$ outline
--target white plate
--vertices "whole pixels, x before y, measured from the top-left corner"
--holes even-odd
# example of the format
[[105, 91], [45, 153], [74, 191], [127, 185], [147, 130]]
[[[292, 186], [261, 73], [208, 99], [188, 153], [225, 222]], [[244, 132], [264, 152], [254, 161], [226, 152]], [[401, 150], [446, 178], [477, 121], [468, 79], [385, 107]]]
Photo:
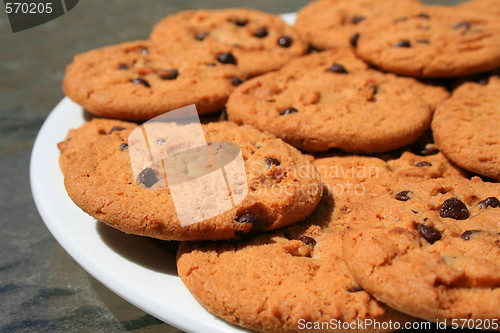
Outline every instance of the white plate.
[[[63, 184], [63, 177], [58, 164], [59, 154], [57, 143], [63, 141], [69, 129], [80, 127], [84, 122], [82, 108], [65, 97], [52, 111], [43, 125], [36, 139], [31, 157], [30, 178], [34, 200], [42, 218], [50, 231], [63, 248], [89, 273], [114, 292], [131, 303], [159, 319], [188, 332], [212, 333], [219, 332], [246, 332], [219, 319], [207, 312], [192, 296], [177, 275], [174, 255], [165, 248], [161, 242], [137, 236], [129, 236], [97, 222], [77, 207], [68, 196]], [[286, 14], [281, 16], [288, 22], [293, 22], [296, 14]]]

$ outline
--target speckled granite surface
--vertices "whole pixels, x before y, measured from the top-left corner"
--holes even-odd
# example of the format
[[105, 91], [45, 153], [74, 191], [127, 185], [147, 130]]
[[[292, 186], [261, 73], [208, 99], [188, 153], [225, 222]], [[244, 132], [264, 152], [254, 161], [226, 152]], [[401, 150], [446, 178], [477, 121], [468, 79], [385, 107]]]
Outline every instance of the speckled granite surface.
[[[64, 68], [74, 54], [104, 45], [147, 37], [150, 27], [163, 16], [182, 10], [197, 8], [249, 7], [276, 13], [295, 11], [309, 2], [305, 0], [215, 0], [206, 1], [194, 0], [101, 0], [81, 0], [79, 5], [69, 13], [47, 24], [12, 35], [5, 12], [0, 14], [0, 237], [0, 332], [175, 332], [179, 331], [136, 308], [114, 294], [89, 275], [70, 258], [49, 233], [37, 212], [32, 199], [28, 177], [31, 148], [37, 133], [45, 118], [63, 96], [60, 86]], [[427, 1], [447, 4], [459, 1]]]

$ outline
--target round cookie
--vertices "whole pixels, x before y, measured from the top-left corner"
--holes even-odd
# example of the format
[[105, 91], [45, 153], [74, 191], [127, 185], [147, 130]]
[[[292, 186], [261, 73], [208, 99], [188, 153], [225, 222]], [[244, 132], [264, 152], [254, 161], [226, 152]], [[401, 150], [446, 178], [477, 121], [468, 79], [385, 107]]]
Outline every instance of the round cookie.
[[246, 77], [235, 65], [217, 63], [217, 54], [202, 50], [188, 52], [177, 47], [164, 47], [144, 41], [134, 41], [85, 52], [76, 56], [71, 64], [67, 66], [63, 84], [65, 94], [88, 111], [99, 116], [135, 120], [147, 120], [164, 113], [188, 105], [195, 104], [200, 115], [222, 110], [229, 95]]
[[[238, 126], [231, 122], [212, 123], [202, 126], [207, 142], [231, 142], [240, 147], [245, 166], [248, 189], [248, 195], [233, 208], [218, 215], [190, 225], [180, 225], [170, 188], [165, 188], [165, 179], [157, 165], [148, 166], [134, 179], [129, 153], [137, 146], [128, 141], [129, 135], [138, 125], [113, 120], [95, 119], [78, 129], [70, 131], [65, 141], [59, 144], [65, 186], [69, 195], [78, 206], [93, 217], [126, 233], [142, 235], [167, 240], [212, 240], [244, 237], [250, 234], [278, 228], [301, 220], [310, 214], [320, 200], [322, 187], [318, 173], [307, 157], [282, 141], [248, 126]], [[183, 147], [177, 142], [165, 142], [150, 136], [149, 140], [175, 148]], [[150, 148], [154, 155], [155, 146]], [[161, 123], [157, 126], [167, 126]]]
[[[375, 158], [346, 156], [321, 159], [314, 162], [327, 186], [322, 200], [314, 212], [304, 221], [270, 233], [261, 234], [247, 240], [228, 242], [180, 242], [177, 263], [178, 274], [193, 295], [207, 310], [231, 323], [257, 332], [299, 332], [314, 322], [329, 322], [337, 325], [372, 319], [382, 322], [390, 321], [401, 323], [415, 320], [395, 311], [376, 300], [357, 285], [349, 273], [342, 259], [341, 229], [334, 221], [343, 214], [350, 201], [357, 198], [351, 185], [359, 185], [362, 181], [378, 176], [378, 169], [385, 169], [385, 162]], [[338, 331], [345, 326], [322, 328], [324, 332]], [[352, 332], [362, 332], [362, 328], [356, 330], [351, 326]]]
[[165, 18], [154, 27], [150, 37], [151, 41], [164, 45], [180, 45], [187, 49], [194, 49], [207, 48], [218, 53], [219, 61], [224, 63], [228, 62], [237, 64], [238, 68], [250, 76], [254, 76], [278, 69], [294, 58], [304, 54], [308, 51], [309, 46], [294, 29], [278, 17], [274, 15], [250, 9], [232, 8], [234, 9], [185, 11]]
[[498, 101], [500, 94], [500, 77], [492, 76], [487, 84], [465, 83], [455, 90], [452, 97], [438, 108], [432, 123], [433, 132], [436, 143], [446, 156], [460, 166], [470, 171], [495, 179], [500, 181], [500, 108]]
[[297, 29], [308, 42], [314, 47], [320, 50], [337, 48], [338, 47], [350, 47], [356, 40], [357, 25], [364, 20], [374, 15], [387, 11], [404, 8], [420, 3], [414, 0], [318, 0], [309, 4], [299, 11], [296, 22]]
[[361, 58], [382, 69], [402, 75], [421, 77], [450, 77], [468, 75], [488, 71], [500, 66], [500, 24], [490, 17], [449, 7], [429, 6], [422, 6], [376, 16], [362, 22], [358, 26], [359, 37], [356, 44], [356, 52]]
[[355, 280], [378, 300], [404, 313], [431, 321], [447, 319], [494, 319], [499, 317], [500, 301], [500, 212], [500, 184], [482, 182], [478, 177], [471, 179], [454, 177], [429, 180], [417, 184], [413, 182], [401, 182], [398, 186], [392, 187], [390, 192], [356, 208], [355, 213], [350, 215], [350, 231], [343, 236], [343, 252], [346, 263]]
[[429, 126], [433, 108], [422, 99], [428, 94], [434, 98], [436, 90], [444, 97], [443, 88], [425, 85], [409, 78], [399, 78], [393, 75], [367, 69], [367, 65], [356, 57], [348, 48], [312, 54], [295, 60], [280, 70], [249, 80], [237, 88], [228, 101], [227, 108], [229, 119], [239, 123], [251, 124], [261, 130], [270, 132], [296, 147], [308, 151], [325, 151], [331, 148], [337, 148], [345, 151], [370, 153], [387, 151], [409, 144], [418, 138]]

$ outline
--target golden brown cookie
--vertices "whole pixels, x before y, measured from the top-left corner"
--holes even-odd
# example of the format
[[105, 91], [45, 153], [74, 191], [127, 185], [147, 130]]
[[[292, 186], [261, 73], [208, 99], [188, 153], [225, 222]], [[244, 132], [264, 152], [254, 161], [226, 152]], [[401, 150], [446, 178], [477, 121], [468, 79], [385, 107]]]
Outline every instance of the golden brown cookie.
[[[248, 126], [238, 126], [231, 122], [212, 123], [202, 126], [207, 142], [230, 142], [240, 147], [245, 166], [248, 193], [241, 202], [223, 213], [194, 224], [180, 225], [170, 186], [166, 188], [162, 168], [154, 163], [149, 166], [146, 152], [143, 170], [134, 178], [129, 154], [136, 145], [128, 140], [130, 133], [137, 128], [136, 124], [112, 120], [96, 119], [78, 129], [70, 131], [65, 141], [59, 144], [65, 186], [69, 195], [78, 206], [93, 217], [124, 232], [168, 240], [211, 240], [243, 237], [249, 234], [278, 228], [301, 220], [310, 214], [320, 199], [322, 186], [317, 172], [307, 157], [282, 141]], [[154, 146], [165, 145], [174, 149], [182, 148], [182, 141], [169, 143], [162, 139], [149, 137]], [[192, 179], [190, 168], [185, 176], [187, 181]], [[154, 154], [156, 147], [150, 147], [149, 151]], [[192, 160], [193, 164], [198, 160], [195, 155]], [[184, 166], [179, 165], [179, 174]], [[172, 163], [166, 158], [165, 164]], [[159, 124], [161, 128], [169, 124]]]
[[498, 102], [500, 95], [500, 77], [492, 76], [485, 84], [471, 83], [466, 83], [455, 90], [452, 97], [438, 108], [432, 123], [433, 132], [436, 143], [447, 157], [460, 166], [471, 171], [500, 181], [500, 106]]
[[[270, 132], [296, 147], [309, 151], [325, 151], [331, 148], [337, 148], [345, 151], [370, 153], [388, 151], [409, 144], [418, 138], [429, 126], [432, 112], [431, 103], [435, 105], [437, 100], [446, 98], [448, 94], [440, 87], [425, 85], [409, 78], [402, 78], [368, 69], [366, 64], [357, 58], [348, 48], [312, 54], [295, 60], [280, 70], [250, 80], [237, 88], [228, 101], [227, 108], [229, 119], [239, 123], [251, 124], [261, 130]], [[429, 103], [423, 99], [429, 98]]]
[[135, 120], [147, 120], [164, 113], [187, 105], [196, 104], [199, 114], [206, 114], [222, 109], [229, 95], [246, 77], [235, 65], [218, 63], [216, 54], [202, 50], [188, 52], [180, 47], [155, 45], [145, 41], [137, 41], [124, 43], [90, 51], [77, 55], [66, 70], [63, 85], [65, 94], [88, 111], [99, 116]]
[[427, 6], [423, 6], [377, 15], [360, 23], [357, 32], [359, 36], [356, 43], [356, 52], [363, 59], [387, 71], [402, 75], [421, 77], [451, 77], [468, 75], [492, 70], [500, 66], [500, 26], [499, 21], [484, 15], [451, 7]]
[[360, 206], [349, 216], [351, 230], [343, 237], [343, 251], [345, 260], [356, 281], [366, 290], [379, 300], [407, 314], [431, 321], [456, 318], [469, 319], [494, 319], [500, 317], [500, 207], [500, 184], [482, 182], [478, 177], [471, 179], [454, 177], [429, 180], [422, 182], [401, 182], [386, 194]]
[[239, 69], [250, 76], [254, 76], [278, 69], [294, 58], [306, 53], [308, 49], [308, 44], [304, 42], [294, 28], [290, 26], [277, 16], [251, 9], [233, 8], [234, 9], [184, 11], [168, 17], [159, 22], [153, 29], [149, 40], [164, 45], [179, 45], [186, 49], [208, 49], [217, 52], [219, 63], [231, 63], [237, 65]]
[[296, 22], [296, 27], [302, 35], [311, 45], [320, 50], [337, 48], [338, 47], [349, 47], [356, 42], [357, 25], [371, 16], [387, 11], [392, 11], [395, 9], [400, 9], [419, 4], [419, 1], [413, 0], [318, 0], [309, 4], [299, 11]]

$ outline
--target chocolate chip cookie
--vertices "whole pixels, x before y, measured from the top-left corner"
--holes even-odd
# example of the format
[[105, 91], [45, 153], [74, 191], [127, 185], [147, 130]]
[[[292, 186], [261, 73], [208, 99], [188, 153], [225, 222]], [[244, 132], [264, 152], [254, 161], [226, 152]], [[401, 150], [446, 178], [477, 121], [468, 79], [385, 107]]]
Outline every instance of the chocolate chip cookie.
[[318, 0], [309, 4], [298, 12], [296, 27], [303, 36], [311, 45], [320, 50], [337, 48], [338, 47], [349, 47], [355, 45], [358, 37], [357, 32], [357, 25], [371, 16], [387, 11], [391, 11], [395, 9], [400, 9], [419, 4], [419, 1], [409, 0]]
[[[101, 119], [95, 119], [78, 129], [70, 131], [65, 141], [59, 144], [61, 155], [60, 161], [68, 194], [79, 207], [93, 217], [124, 232], [167, 240], [212, 240], [245, 237], [250, 234], [278, 228], [301, 220], [310, 214], [320, 200], [322, 187], [318, 173], [309, 160], [297, 150], [282, 141], [248, 126], [238, 126], [231, 122], [210, 123], [201, 127], [208, 143], [229, 142], [240, 147], [245, 169], [248, 188], [247, 195], [230, 209], [200, 222], [188, 225], [181, 225], [178, 219], [176, 198], [172, 194], [171, 178], [167, 179], [162, 171], [165, 165], [174, 164], [174, 170], [179, 172], [186, 181], [197, 181], [196, 171], [198, 158], [194, 156], [187, 162], [193, 162], [194, 170], [182, 161], [166, 159], [158, 165], [148, 154], [155, 155], [160, 146], [182, 151], [183, 140], [168, 141], [161, 137], [154, 137], [148, 134], [150, 143], [143, 155], [143, 167], [134, 178], [133, 166], [137, 170], [137, 164], [131, 165], [133, 149], [141, 153], [134, 136], [129, 136], [138, 125], [126, 122]], [[156, 129], [163, 129], [176, 124], [158, 123]]]
[[136, 41], [106, 47], [86, 52], [76, 56], [71, 64], [67, 67], [63, 84], [65, 94], [88, 111], [94, 114], [105, 117], [135, 120], [147, 120], [164, 113], [187, 105], [196, 104], [199, 114], [206, 114], [222, 109], [229, 95], [247, 76], [233, 64], [222, 64], [217, 61], [217, 54], [201, 50], [188, 52], [179, 46], [167, 46], [155, 45], [145, 41]]
[[[265, 233], [243, 241], [223, 242], [181, 242], [178, 254], [177, 265], [179, 275], [192, 294], [207, 310], [229, 322], [257, 332], [299, 332], [314, 322], [329, 322], [337, 325], [370, 319], [385, 322], [390, 320], [402, 323], [415, 320], [399, 313], [379, 302], [363, 289], [354, 281], [342, 259], [341, 239], [342, 229], [336, 222], [351, 206], [350, 202], [374, 192], [360, 190], [363, 182], [369, 179], [385, 181], [389, 173], [383, 160], [366, 157], [343, 156], [316, 160], [315, 164], [326, 186], [323, 198], [314, 212], [303, 222], [269, 233]], [[335, 327], [323, 328], [326, 332], [337, 331]]]
[[465, 83], [455, 90], [451, 98], [438, 107], [432, 125], [435, 140], [440, 149], [453, 161], [460, 166], [471, 171], [500, 181], [500, 108], [498, 101], [500, 94], [500, 77], [493, 76], [488, 80], [482, 83]]
[[[228, 101], [227, 108], [229, 119], [239, 123], [251, 124], [261, 130], [270, 132], [296, 147], [309, 151], [325, 151], [331, 148], [337, 148], [345, 151], [370, 153], [386, 151], [401, 147], [414, 141], [429, 127], [433, 108], [429, 103], [436, 104], [436, 98], [446, 98], [448, 94], [440, 87], [425, 85], [409, 78], [403, 78], [369, 69], [365, 63], [357, 58], [348, 48], [312, 54], [295, 60], [280, 70], [250, 80], [237, 88]], [[426, 96], [430, 96], [429, 102], [425, 101]]]
[[270, 14], [250, 9], [235, 9], [185, 11], [168, 17], [159, 22], [153, 29], [150, 38], [153, 42], [165, 45], [179, 45], [186, 49], [209, 49], [217, 52], [217, 63], [222, 64], [233, 64], [249, 76], [254, 76], [278, 69], [295, 57], [305, 54], [308, 49], [308, 45], [293, 28], [278, 17]]
[[350, 215], [350, 231], [343, 237], [343, 254], [350, 271], [357, 282], [377, 299], [402, 312], [431, 321], [455, 318], [472, 319], [494, 319], [500, 317], [500, 207], [500, 184], [483, 182], [479, 177], [469, 179], [456, 177], [428, 180], [420, 183], [402, 182], [387, 193], [355, 209], [355, 213]]
[[485, 72], [500, 66], [500, 24], [493, 18], [470, 11], [466, 11], [451, 7], [427, 6], [421, 6], [375, 16], [360, 23], [357, 32], [359, 36], [356, 41], [356, 52], [363, 59], [385, 70], [399, 74], [420, 77], [453, 77]]

